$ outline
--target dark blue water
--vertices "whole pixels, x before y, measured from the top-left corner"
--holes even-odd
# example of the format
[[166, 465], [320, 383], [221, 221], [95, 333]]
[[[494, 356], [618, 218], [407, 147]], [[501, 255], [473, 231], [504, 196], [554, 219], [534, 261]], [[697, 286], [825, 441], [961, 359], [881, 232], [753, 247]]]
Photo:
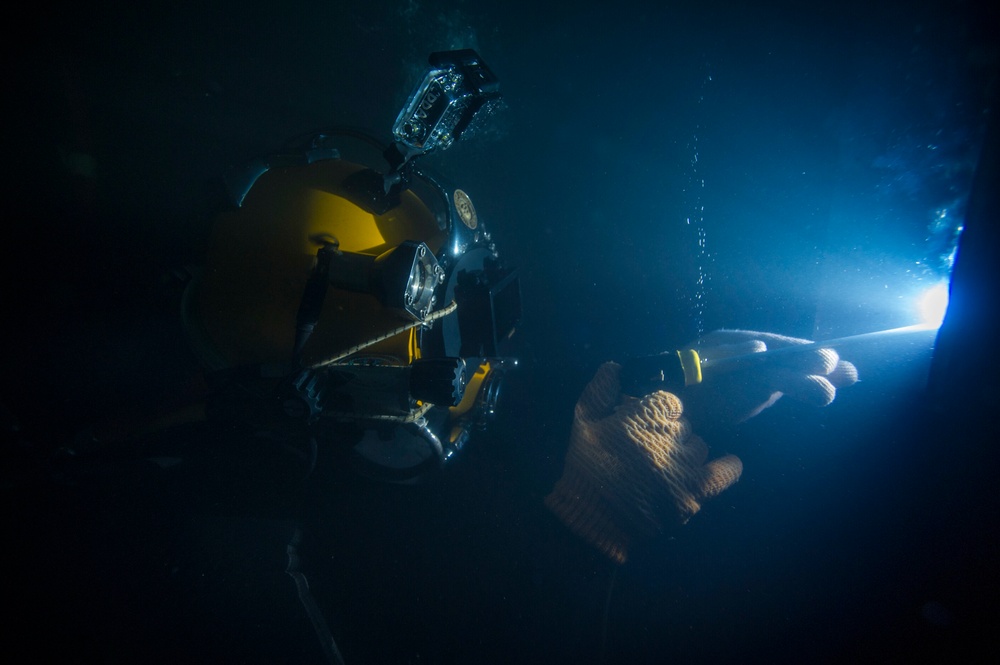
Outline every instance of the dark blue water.
[[[575, 402], [600, 362], [674, 349], [720, 326], [769, 331], [816, 340], [914, 324], [913, 298], [947, 277], [996, 93], [996, 16], [972, 3], [767, 3], [581, 4], [434, 2], [201, 4], [187, 9], [168, 3], [78, 6], [10, 28], [31, 37], [8, 57], [4, 306], [8, 337], [2, 399], [20, 427], [5, 433], [7, 511], [15, 557], [12, 612], [21, 618], [4, 640], [26, 662], [69, 653], [106, 662], [309, 662], [323, 653], [284, 567], [293, 532], [315, 603], [347, 663], [621, 662], [902, 662], [921, 654], [962, 660], [990, 642], [997, 618], [993, 478], [996, 390], [963, 382], [928, 391], [932, 338], [897, 338], [844, 351], [862, 378], [822, 411], [783, 400], [754, 420], [708, 441], [714, 454], [735, 453], [744, 461], [743, 479], [688, 522], [639, 549], [618, 572], [547, 514], [541, 502], [561, 473]], [[184, 343], [170, 271], [201, 261], [217, 206], [217, 178], [229, 167], [276, 150], [292, 137], [333, 124], [364, 128], [383, 140], [431, 51], [475, 48], [502, 81], [503, 104], [460, 143], [425, 161], [471, 194], [502, 255], [520, 267], [524, 313], [515, 343], [523, 367], [508, 384], [500, 416], [441, 477], [417, 488], [378, 484], [352, 474], [328, 448], [304, 482], [300, 466], [223, 428], [175, 433], [168, 446], [191, 470], [172, 475], [134, 461], [86, 466], [68, 479], [50, 465], [59, 448], [108, 414], [133, 413], [188, 389], [194, 361]], [[951, 418], [956, 395], [971, 407]]]

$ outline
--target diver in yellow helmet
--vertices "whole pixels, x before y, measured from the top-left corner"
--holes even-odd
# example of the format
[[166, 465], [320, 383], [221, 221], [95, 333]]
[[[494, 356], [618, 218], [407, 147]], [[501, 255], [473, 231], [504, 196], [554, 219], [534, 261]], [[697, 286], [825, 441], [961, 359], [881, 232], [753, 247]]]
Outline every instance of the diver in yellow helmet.
[[[521, 314], [518, 272], [503, 261], [468, 193], [417, 167], [418, 157], [448, 147], [500, 93], [496, 77], [473, 50], [433, 53], [426, 74], [400, 112], [388, 148], [358, 131], [324, 131], [299, 140], [283, 153], [257, 161], [227, 179], [233, 208], [219, 217], [204, 266], [184, 295], [183, 316], [187, 337], [221, 393], [235, 392], [258, 403], [240, 408], [263, 421], [302, 425], [325, 439], [351, 440], [364, 471], [390, 480], [409, 481], [451, 458], [465, 443], [471, 430], [484, 425], [495, 410], [503, 375], [516, 361], [505, 354]], [[215, 398], [216, 405], [233, 401]]]

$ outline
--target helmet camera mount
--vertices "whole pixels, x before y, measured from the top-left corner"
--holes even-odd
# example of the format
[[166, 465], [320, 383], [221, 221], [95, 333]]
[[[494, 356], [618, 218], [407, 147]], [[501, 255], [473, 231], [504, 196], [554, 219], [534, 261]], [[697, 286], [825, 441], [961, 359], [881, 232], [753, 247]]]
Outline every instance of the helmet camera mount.
[[489, 102], [500, 97], [499, 81], [473, 49], [431, 53], [428, 68], [400, 111], [391, 131], [395, 141], [382, 153], [390, 169], [383, 174], [369, 169], [355, 174], [350, 185], [360, 200], [373, 213], [382, 214], [398, 205], [400, 193], [408, 188], [414, 161], [418, 157], [450, 147], [470, 125], [476, 114]]

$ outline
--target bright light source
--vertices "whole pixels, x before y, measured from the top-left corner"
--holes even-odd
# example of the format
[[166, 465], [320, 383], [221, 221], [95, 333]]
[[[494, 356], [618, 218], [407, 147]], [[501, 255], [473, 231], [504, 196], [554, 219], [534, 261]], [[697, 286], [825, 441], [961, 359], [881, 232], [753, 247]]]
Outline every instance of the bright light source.
[[939, 283], [925, 291], [918, 299], [918, 305], [921, 321], [925, 326], [937, 328], [942, 324], [947, 308], [949, 300], [949, 288], [947, 283]]

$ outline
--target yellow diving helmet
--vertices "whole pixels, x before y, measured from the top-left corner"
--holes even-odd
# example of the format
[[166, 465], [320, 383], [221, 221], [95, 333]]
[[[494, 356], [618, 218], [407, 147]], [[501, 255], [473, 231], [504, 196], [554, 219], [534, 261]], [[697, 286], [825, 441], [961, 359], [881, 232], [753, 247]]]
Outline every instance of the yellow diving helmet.
[[362, 132], [339, 130], [316, 133], [297, 142], [286, 152], [256, 162], [226, 180], [234, 207], [218, 217], [204, 266], [185, 292], [183, 312], [187, 336], [204, 366], [255, 399], [248, 411], [263, 419], [302, 423], [325, 438], [351, 441], [364, 470], [391, 480], [408, 481], [445, 462], [464, 445], [472, 429], [485, 425], [495, 410], [503, 374], [515, 361], [503, 355], [521, 315], [518, 273], [503, 263], [468, 194], [415, 167], [416, 157], [450, 146], [469, 126], [477, 112], [500, 95], [497, 80], [473, 50], [432, 53], [427, 73], [402, 109], [393, 128], [394, 142], [386, 148]]

